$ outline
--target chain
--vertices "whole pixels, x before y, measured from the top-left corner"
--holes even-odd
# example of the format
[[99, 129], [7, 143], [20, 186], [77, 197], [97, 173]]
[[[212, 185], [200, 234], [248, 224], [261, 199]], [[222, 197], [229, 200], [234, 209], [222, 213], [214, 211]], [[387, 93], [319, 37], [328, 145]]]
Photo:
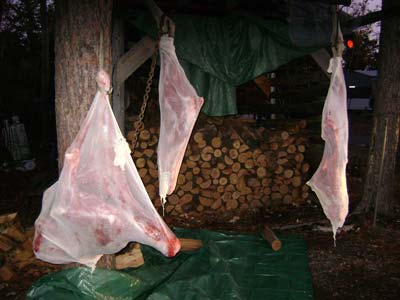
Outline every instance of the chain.
[[132, 141], [131, 149], [133, 153], [137, 143], [138, 137], [140, 133], [144, 127], [144, 123], [143, 120], [146, 109], [148, 103], [149, 95], [151, 91], [151, 86], [153, 81], [154, 73], [157, 61], [159, 46], [161, 35], [168, 33], [168, 31], [165, 31], [164, 25], [166, 21], [166, 15], [161, 15], [157, 36], [157, 40], [156, 40], [154, 53], [152, 59], [151, 65], [146, 84], [145, 92], [143, 97], [143, 101], [138, 118], [140, 119], [134, 124], [136, 124], [134, 134]]
[[146, 109], [148, 102], [149, 96], [151, 91], [151, 87], [153, 80], [158, 54], [158, 42], [157, 40], [155, 47], [155, 51], [152, 57], [152, 60], [151, 65], [146, 84], [145, 92], [143, 98], [143, 102], [141, 106], [140, 112], [138, 118], [140, 119], [134, 124], [136, 124], [131, 146], [132, 152], [134, 151], [138, 138], [138, 136], [141, 131], [144, 127], [144, 123], [143, 120]]

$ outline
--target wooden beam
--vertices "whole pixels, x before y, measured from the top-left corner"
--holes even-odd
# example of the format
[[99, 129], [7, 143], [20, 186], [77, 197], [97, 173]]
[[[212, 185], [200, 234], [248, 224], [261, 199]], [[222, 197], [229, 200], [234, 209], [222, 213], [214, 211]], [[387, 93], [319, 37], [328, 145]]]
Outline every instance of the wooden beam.
[[[153, 16], [156, 21], [158, 29], [160, 26], [161, 18], [164, 14], [164, 13], [157, 5], [154, 0], [145, 0], [147, 5]], [[161, 24], [163, 33], [164, 32], [168, 32], [169, 36], [174, 37], [175, 31], [175, 24], [170, 18], [166, 17], [164, 20], [163, 24]]]
[[329, 62], [331, 57], [327, 50], [326, 50], [322, 48], [311, 54], [311, 56], [321, 69], [328, 79], [329, 77], [330, 79], [330, 75], [327, 71], [329, 66]]
[[146, 36], [137, 43], [127, 52], [119, 59], [116, 66], [115, 75], [115, 82], [119, 84], [123, 82], [135, 71], [148, 59], [151, 57], [155, 50], [155, 41], [147, 36]]
[[159, 26], [159, 24], [161, 17], [163, 14], [162, 10], [161, 10], [153, 0], [145, 0], [146, 4], [150, 10], [157, 23], [157, 26]]
[[[113, 83], [112, 106], [113, 110], [118, 124], [123, 135], [125, 132], [125, 85], [124, 81], [120, 82], [119, 83], [116, 77], [117, 75], [117, 70], [115, 69], [113, 73]], [[114, 67], [124, 53], [124, 28], [122, 19], [114, 19], [112, 39], [112, 54], [113, 64]]]
[[253, 80], [255, 83], [263, 92], [268, 98], [271, 96], [271, 82], [267, 77], [267, 76], [263, 74], [257, 77]]
[[360, 27], [371, 24], [377, 22], [382, 21], [383, 18], [391, 17], [400, 16], [400, 5], [396, 7], [395, 8], [388, 11], [383, 11], [383, 10], [371, 12], [365, 15], [352, 18], [348, 20], [342, 22], [343, 33], [348, 34]]

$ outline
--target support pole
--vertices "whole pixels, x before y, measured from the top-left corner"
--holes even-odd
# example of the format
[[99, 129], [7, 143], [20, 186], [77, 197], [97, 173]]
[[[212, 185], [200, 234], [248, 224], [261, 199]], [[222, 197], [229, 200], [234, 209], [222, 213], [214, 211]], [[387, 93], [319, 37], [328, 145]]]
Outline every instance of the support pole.
[[118, 81], [117, 79], [118, 71], [116, 67], [120, 59], [124, 53], [124, 28], [122, 19], [114, 19], [113, 27], [112, 40], [112, 58], [114, 67], [112, 80], [113, 82], [112, 107], [118, 124], [123, 135], [125, 132], [125, 85], [124, 81]]

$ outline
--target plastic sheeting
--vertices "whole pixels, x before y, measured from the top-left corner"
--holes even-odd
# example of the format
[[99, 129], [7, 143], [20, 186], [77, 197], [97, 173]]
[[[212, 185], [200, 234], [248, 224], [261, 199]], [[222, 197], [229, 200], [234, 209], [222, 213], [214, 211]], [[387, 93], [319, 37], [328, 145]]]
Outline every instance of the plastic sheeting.
[[130, 155], [130, 149], [120, 131], [111, 109], [106, 91], [110, 89], [110, 81], [106, 72], [100, 72], [97, 78], [99, 89], [77, 135], [65, 154], [64, 165], [58, 181], [45, 191], [41, 213], [35, 223], [34, 252], [38, 258], [55, 264], [77, 262], [93, 267], [102, 255], [115, 253], [125, 247], [128, 242], [135, 241], [155, 247], [165, 255], [172, 256], [180, 249], [179, 241], [156, 211], [147, 193]]
[[[291, 41], [289, 23], [277, 20], [267, 20], [256, 17], [234, 16], [205, 17], [189, 15], [177, 15], [172, 17], [176, 25], [175, 44], [177, 55], [190, 81], [199, 95], [203, 97], [205, 101], [202, 111], [207, 114], [213, 116], [236, 114], [236, 87], [266, 72], [272, 71], [295, 58], [316, 51], [316, 47], [298, 47]], [[133, 22], [136, 27], [153, 37], [157, 37], [153, 18], [147, 12], [136, 12]]]
[[322, 113], [321, 136], [325, 143], [324, 151], [322, 160], [317, 170], [309, 182], [307, 183], [317, 195], [323, 208], [325, 214], [331, 223], [334, 237], [338, 228], [343, 226], [348, 210], [349, 201], [348, 197], [346, 181], [346, 167], [348, 159], [348, 125], [347, 106], [346, 87], [342, 67], [342, 57], [335, 57], [330, 60], [330, 64], [328, 72], [332, 72], [330, 85]]
[[308, 264], [308, 258], [306, 244], [302, 238], [297, 236], [280, 236], [282, 247], [280, 251], [276, 252], [272, 251], [269, 245], [259, 236], [251, 235], [220, 233], [202, 230], [179, 230], [175, 233], [181, 237], [188, 237], [202, 239], [204, 247], [193, 253], [180, 253], [173, 259], [165, 258], [149, 247], [142, 247], [145, 260], [145, 265], [137, 269], [128, 269], [122, 272], [98, 269], [91, 273], [89, 269], [81, 268], [68, 270], [46, 276], [38, 280], [28, 292], [27, 300], [64, 300], [92, 300], [96, 299], [119, 300], [197, 300], [211, 299], [230, 300], [234, 299], [259, 300], [269, 299], [280, 300], [309, 300], [313, 299], [312, 280]]
[[290, 0], [289, 11], [290, 35], [293, 44], [300, 47], [306, 47], [328, 45], [331, 43], [332, 23], [332, 4], [327, 1], [319, 1]]
[[165, 35], [161, 37], [159, 46], [160, 52], [160, 63], [159, 98], [161, 122], [160, 135], [157, 152], [160, 183], [160, 197], [164, 206], [166, 194], [171, 194], [175, 188], [179, 171], [183, 158], [192, 130], [204, 101], [203, 98], [199, 97], [187, 78], [184, 71], [180, 65], [175, 53], [174, 40]]

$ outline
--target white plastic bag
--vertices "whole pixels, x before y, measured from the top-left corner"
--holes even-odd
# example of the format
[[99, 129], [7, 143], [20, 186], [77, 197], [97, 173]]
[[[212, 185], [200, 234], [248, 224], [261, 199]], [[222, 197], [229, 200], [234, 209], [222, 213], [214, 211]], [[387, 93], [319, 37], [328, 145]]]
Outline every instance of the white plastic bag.
[[110, 89], [110, 79], [104, 71], [100, 71], [97, 78], [99, 89], [78, 134], [66, 152], [63, 168], [59, 180], [44, 193], [42, 210], [35, 224], [34, 252], [38, 258], [53, 263], [79, 262], [93, 268], [101, 255], [115, 253], [125, 247], [128, 242], [135, 241], [152, 246], [167, 256], [174, 256], [180, 249], [180, 242], [163, 221], [153, 206], [130, 156], [130, 149], [120, 131], [111, 109], [106, 91]]
[[328, 71], [332, 72], [330, 85], [327, 97], [324, 105], [322, 117], [322, 132], [321, 136], [325, 143], [324, 153], [319, 167], [309, 182], [307, 183], [317, 195], [319, 199], [325, 214], [330, 221], [332, 226], [334, 239], [338, 228], [343, 226], [346, 217], [348, 212], [348, 197], [346, 181], [346, 166], [348, 158], [348, 124], [346, 96], [346, 87], [342, 67], [342, 57], [335, 57], [330, 59], [330, 66]]
[[161, 65], [160, 69], [159, 92], [160, 112], [161, 118], [160, 135], [157, 154], [158, 154], [159, 186], [159, 192], [163, 206], [167, 195], [171, 194], [175, 188], [178, 175], [189, 139], [200, 110], [204, 102], [203, 98], [199, 97], [187, 78], [176, 56], [173, 38], [164, 35], [161, 38], [159, 47]]

